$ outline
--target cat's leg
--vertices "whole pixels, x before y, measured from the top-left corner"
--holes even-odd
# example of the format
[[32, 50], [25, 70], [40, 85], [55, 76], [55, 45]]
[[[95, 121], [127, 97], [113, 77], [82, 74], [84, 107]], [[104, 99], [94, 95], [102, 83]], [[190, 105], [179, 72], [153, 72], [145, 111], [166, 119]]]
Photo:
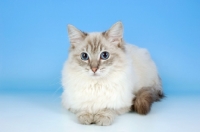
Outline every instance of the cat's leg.
[[144, 87], [146, 88], [142, 88], [136, 93], [136, 97], [133, 100], [132, 110], [137, 112], [137, 113], [145, 115], [146, 114], [150, 111], [152, 103], [156, 101], [158, 101], [164, 97], [164, 94], [160, 91], [162, 90], [157, 90], [150, 87]]
[[109, 109], [103, 109], [105, 110], [101, 110], [97, 112], [94, 116], [94, 123], [96, 123], [98, 125], [102, 126], [106, 126], [111, 125], [117, 115], [117, 112], [113, 110]]
[[88, 125], [93, 123], [93, 117], [94, 119], [93, 114], [90, 113], [86, 111], [81, 111], [76, 113], [78, 119], [81, 124], [83, 124]]

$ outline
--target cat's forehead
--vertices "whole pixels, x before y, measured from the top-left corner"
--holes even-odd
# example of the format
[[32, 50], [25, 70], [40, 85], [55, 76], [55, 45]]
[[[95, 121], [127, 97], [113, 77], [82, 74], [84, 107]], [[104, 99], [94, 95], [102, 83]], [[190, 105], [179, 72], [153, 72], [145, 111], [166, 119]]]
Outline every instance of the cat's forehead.
[[105, 44], [106, 42], [105, 38], [102, 33], [97, 32], [95, 33], [89, 33], [85, 39], [84, 41], [85, 45], [84, 47], [86, 51], [96, 53], [96, 52], [104, 50], [106, 48]]
[[90, 33], [86, 36], [85, 41], [85, 42], [90, 43], [94, 45], [100, 43], [105, 39], [102, 33], [98, 32], [92, 32], [94, 33]]

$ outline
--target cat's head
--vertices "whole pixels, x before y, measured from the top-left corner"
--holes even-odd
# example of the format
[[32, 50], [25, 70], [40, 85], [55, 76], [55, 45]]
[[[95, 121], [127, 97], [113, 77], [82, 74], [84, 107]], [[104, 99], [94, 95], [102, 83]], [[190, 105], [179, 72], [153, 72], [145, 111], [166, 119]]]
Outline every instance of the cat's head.
[[86, 33], [79, 30], [73, 26], [72, 25], [68, 25], [68, 30], [69, 38], [71, 45], [69, 56], [69, 62], [73, 69], [81, 75], [81, 74], [85, 74], [93, 78], [97, 78], [106, 76], [115, 72], [122, 70], [124, 66], [125, 60], [124, 62], [125, 56], [125, 46], [123, 40], [123, 26], [121, 22], [117, 22], [108, 30], [104, 32]]

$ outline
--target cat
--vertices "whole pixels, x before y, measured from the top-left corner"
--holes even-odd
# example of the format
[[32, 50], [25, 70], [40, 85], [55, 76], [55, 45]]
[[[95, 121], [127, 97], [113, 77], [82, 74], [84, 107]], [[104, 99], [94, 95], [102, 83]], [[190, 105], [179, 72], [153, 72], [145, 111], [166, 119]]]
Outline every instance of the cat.
[[68, 33], [71, 46], [69, 52], [68, 60], [65, 63], [62, 72], [62, 87], [63, 85], [62, 102], [63, 106], [70, 111], [76, 114], [79, 122], [86, 125], [93, 124], [105, 126], [111, 125], [117, 115], [132, 111], [145, 115], [150, 111], [151, 106], [154, 101], [158, 101], [164, 97], [160, 78], [155, 64], [151, 58], [147, 50], [124, 42], [123, 37], [123, 26], [122, 22], [117, 22], [108, 30], [104, 32], [97, 32], [89, 33], [83, 32], [71, 25], [68, 25]]

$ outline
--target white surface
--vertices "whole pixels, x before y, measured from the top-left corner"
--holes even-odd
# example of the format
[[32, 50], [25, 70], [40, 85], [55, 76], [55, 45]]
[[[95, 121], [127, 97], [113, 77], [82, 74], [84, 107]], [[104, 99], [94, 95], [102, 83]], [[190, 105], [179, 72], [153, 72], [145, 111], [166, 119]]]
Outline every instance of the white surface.
[[78, 123], [75, 115], [63, 109], [60, 102], [60, 94], [46, 93], [4, 93], [0, 93], [0, 132], [102, 132], [100, 131], [107, 132], [200, 132], [200, 95], [189, 95], [191, 96], [183, 95], [170, 95], [161, 102], [154, 103], [151, 111], [148, 115], [144, 116], [139, 115], [135, 113], [128, 113], [117, 117], [113, 124], [110, 126], [82, 125]]

